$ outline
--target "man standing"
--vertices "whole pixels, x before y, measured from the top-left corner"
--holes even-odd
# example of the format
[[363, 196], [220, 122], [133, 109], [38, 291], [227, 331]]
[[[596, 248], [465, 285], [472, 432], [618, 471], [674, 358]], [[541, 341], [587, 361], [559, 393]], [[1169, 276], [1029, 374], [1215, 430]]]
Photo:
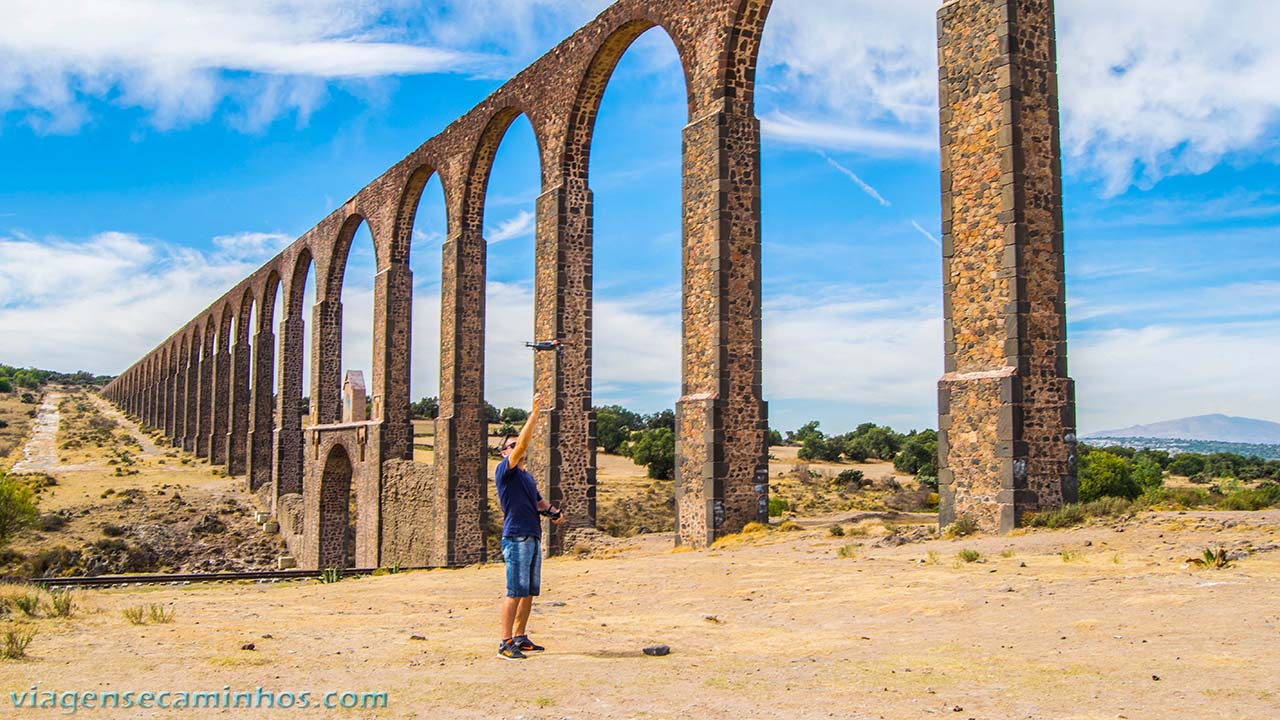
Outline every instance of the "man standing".
[[532, 642], [526, 633], [526, 626], [531, 610], [532, 598], [540, 594], [541, 552], [540, 544], [541, 526], [539, 515], [548, 516], [555, 525], [563, 521], [562, 513], [541, 497], [531, 473], [525, 469], [524, 462], [541, 406], [541, 394], [534, 394], [531, 411], [518, 436], [504, 436], [501, 447], [502, 460], [496, 469], [495, 482], [504, 520], [501, 544], [506, 569], [507, 595], [501, 607], [501, 641], [499, 656], [509, 659], [523, 659], [526, 653], [546, 649]]

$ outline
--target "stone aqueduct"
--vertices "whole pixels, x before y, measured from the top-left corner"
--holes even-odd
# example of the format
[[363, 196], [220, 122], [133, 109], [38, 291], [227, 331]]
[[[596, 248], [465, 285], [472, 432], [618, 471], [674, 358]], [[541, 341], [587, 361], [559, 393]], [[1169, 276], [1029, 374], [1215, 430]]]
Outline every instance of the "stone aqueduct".
[[[240, 476], [270, 504], [301, 567], [342, 565], [351, 491], [356, 494], [356, 566], [457, 566], [485, 560], [488, 477], [483, 401], [486, 250], [482, 221], [491, 164], [507, 128], [521, 113], [532, 123], [541, 158], [542, 193], [537, 200], [534, 337], [562, 340], [564, 352], [536, 354], [534, 388], [555, 401], [538, 428], [530, 465], [551, 499], [568, 509], [569, 523], [549, 529], [548, 552], [556, 553], [595, 521], [595, 420], [592, 410], [592, 194], [587, 173], [594, 119], [611, 71], [635, 37], [657, 26], [674, 42], [685, 73], [689, 121], [683, 137], [683, 321], [682, 396], [677, 403], [677, 542], [699, 547], [768, 515], [767, 407], [761, 396], [760, 125], [754, 113], [755, 67], [770, 0], [620, 0], [366, 187], [108, 385], [103, 395], [183, 447]], [[946, 375], [939, 382], [941, 522], [968, 515], [988, 530], [1009, 530], [1024, 512], [1075, 499], [1074, 389], [1066, 369], [1061, 187], [1053, 0], [951, 0], [938, 12]], [[433, 464], [414, 463], [409, 394], [411, 313], [410, 240], [420, 193], [433, 175], [443, 183], [449, 232], [443, 245], [439, 412]], [[343, 423], [341, 404], [341, 291], [349, 246], [360, 223], [368, 224], [376, 252], [371, 420]], [[313, 380], [308, 428], [298, 412], [305, 370]], [[315, 303], [307, 320], [302, 287], [309, 271], [316, 273]], [[302, 368], [304, 331], [314, 347], [309, 368]], [[272, 396], [273, 363], [278, 365], [278, 395]]]

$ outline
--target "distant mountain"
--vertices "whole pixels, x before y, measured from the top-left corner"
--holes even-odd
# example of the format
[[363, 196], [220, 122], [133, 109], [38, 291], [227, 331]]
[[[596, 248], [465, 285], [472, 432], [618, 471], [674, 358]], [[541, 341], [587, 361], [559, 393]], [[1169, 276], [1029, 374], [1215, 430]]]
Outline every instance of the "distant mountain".
[[1280, 444], [1280, 423], [1254, 419], [1214, 414], [1166, 421], [1118, 429], [1101, 431], [1088, 434], [1085, 438], [1147, 438], [1193, 440], [1256, 444]]

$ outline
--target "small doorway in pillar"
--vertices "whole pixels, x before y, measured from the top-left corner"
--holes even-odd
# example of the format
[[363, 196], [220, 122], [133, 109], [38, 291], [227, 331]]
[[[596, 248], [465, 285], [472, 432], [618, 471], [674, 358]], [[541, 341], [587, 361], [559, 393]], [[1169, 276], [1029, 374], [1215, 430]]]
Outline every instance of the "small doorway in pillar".
[[319, 565], [320, 569], [356, 567], [356, 526], [358, 515], [352, 480], [352, 466], [346, 450], [338, 444], [330, 450], [325, 462], [320, 488], [319, 549]]

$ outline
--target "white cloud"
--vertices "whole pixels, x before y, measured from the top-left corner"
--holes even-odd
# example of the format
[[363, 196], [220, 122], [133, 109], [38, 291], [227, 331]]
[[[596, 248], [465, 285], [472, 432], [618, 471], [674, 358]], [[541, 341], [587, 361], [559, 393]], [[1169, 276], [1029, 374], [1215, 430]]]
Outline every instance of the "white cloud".
[[[459, 72], [505, 78], [548, 49], [609, 4], [607, 0], [489, 0], [455, 1], [225, 0], [166, 2], [159, 0], [11, 0], [0, 28], [0, 112], [16, 115], [41, 132], [72, 132], [91, 119], [90, 99], [146, 109], [151, 123], [162, 129], [204, 120], [229, 102], [228, 122], [251, 133], [290, 113], [302, 124], [327, 98], [330, 84], [346, 80], [432, 72]], [[1270, 0], [1237, 0], [1232, 3], [1075, 0], [1058, 4], [1064, 149], [1069, 171], [1100, 179], [1105, 194], [1117, 194], [1135, 184], [1144, 188], [1170, 175], [1202, 173], [1228, 159], [1277, 151], [1275, 128], [1280, 111], [1280, 47], [1271, 37], [1280, 20], [1280, 6]], [[777, 2], [771, 13], [761, 57], [761, 117], [769, 140], [832, 149], [896, 155], [936, 152], [936, 0], [845, 0], [839, 3]], [[638, 47], [654, 70], [673, 61], [657, 32]]]
[[534, 232], [536, 217], [533, 212], [525, 210], [510, 218], [500, 223], [496, 230], [491, 233], [488, 240], [489, 244], [495, 244], [519, 237], [530, 236]]
[[764, 316], [766, 395], [773, 400], [842, 401], [892, 405], [934, 398], [934, 385], [942, 373], [942, 325], [940, 304], [918, 297], [860, 298], [855, 290], [840, 288], [825, 291], [823, 296], [796, 295], [766, 300]]
[[387, 27], [378, 27], [387, 13], [405, 4], [396, 0], [351, 3], [338, 0], [296, 0], [172, 2], [157, 0], [97, 0], [89, 4], [72, 0], [13, 0], [5, 5], [6, 22], [0, 24], [0, 111], [19, 111], [29, 124], [44, 132], [74, 132], [87, 118], [86, 97], [150, 110], [152, 122], [161, 129], [206, 119], [225, 98], [239, 99], [243, 113], [237, 124], [255, 130], [282, 113], [295, 111], [302, 122], [324, 96], [322, 80], [470, 70], [483, 66], [483, 55], [411, 42], [412, 38], [393, 38]]
[[1280, 115], [1280, 46], [1274, 42], [1275, 28], [1280, 26], [1280, 6], [1270, 0], [1238, 0], [1228, 3], [1139, 0], [1117, 3], [1100, 0], [1077, 0], [1059, 4], [1059, 47], [1065, 153], [1102, 177], [1108, 194], [1120, 193], [1134, 183], [1147, 188], [1168, 175], [1204, 173], [1234, 153], [1276, 148], [1275, 121]]
[[254, 257], [241, 247], [231, 255], [220, 250], [208, 254], [118, 232], [104, 232], [82, 241], [55, 239], [36, 240], [28, 237], [0, 237], [0, 334], [5, 339], [5, 362], [66, 370], [81, 369], [104, 373], [119, 373], [176, 330], [268, 258]]
[[[1277, 150], [1276, 121], [1280, 114], [1280, 44], [1274, 43], [1274, 29], [1280, 26], [1280, 5], [1270, 0], [1239, 0], [1228, 3], [1152, 0], [1076, 0], [1058, 3], [1059, 63], [1064, 145], [1069, 171], [1099, 179], [1106, 195], [1119, 194], [1134, 184], [1145, 188], [1170, 175], [1203, 173], [1229, 158]], [[761, 109], [767, 138], [844, 150], [903, 153], [934, 150], [937, 118], [935, 0], [845, 0], [841, 3], [777, 2], [769, 18], [761, 60]]]
[[848, 0], [838, 3], [800, 2], [778, 2], [772, 10], [766, 29], [761, 61], [770, 82], [790, 100], [797, 99], [806, 110], [816, 110], [845, 119], [890, 120], [917, 127], [936, 122], [936, 59], [935, 14], [939, 4], [934, 0], [902, 0], [893, 3], [876, 0]]
[[1082, 433], [1202, 414], [1220, 413], [1280, 421], [1280, 386], [1258, 380], [1274, 376], [1275, 357], [1280, 357], [1280, 342], [1273, 323], [1227, 323], [1210, 325], [1153, 325], [1141, 328], [1076, 333], [1072, 340], [1070, 372], [1076, 381], [1079, 429]]
[[272, 256], [293, 242], [295, 238], [281, 233], [243, 232], [235, 234], [216, 236], [211, 240], [214, 246], [231, 258], [242, 259], [263, 258]]
[[486, 399], [501, 408], [507, 406], [528, 407], [532, 395], [533, 351], [524, 346], [524, 342], [533, 340], [533, 289], [531, 284], [489, 282], [486, 289], [486, 318], [485, 391]]
[[937, 146], [936, 131], [931, 135], [926, 131], [889, 127], [868, 127], [853, 121], [846, 123], [799, 119], [783, 112], [774, 110], [767, 113], [761, 120], [762, 132], [767, 139], [810, 147], [816, 146], [834, 150], [857, 151], [872, 154], [887, 154], [920, 153], [936, 151]]

